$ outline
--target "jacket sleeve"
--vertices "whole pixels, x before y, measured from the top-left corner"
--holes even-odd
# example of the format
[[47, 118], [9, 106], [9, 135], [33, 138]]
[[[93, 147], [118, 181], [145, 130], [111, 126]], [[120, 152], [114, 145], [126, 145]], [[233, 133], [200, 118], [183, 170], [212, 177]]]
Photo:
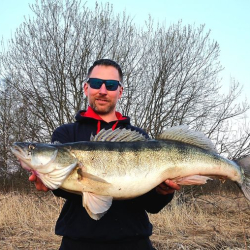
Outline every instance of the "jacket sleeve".
[[169, 203], [170, 203], [174, 196], [174, 192], [173, 194], [163, 195], [157, 193], [155, 188], [153, 189], [147, 193], [137, 198], [136, 197], [136, 202], [138, 205], [139, 206], [143, 206], [144, 209], [148, 212], [153, 214], [157, 213], [162, 209]]
[[63, 190], [59, 188], [60, 189], [52, 190], [52, 191], [55, 196], [64, 198], [65, 199], [77, 202], [80, 202], [81, 204], [82, 200], [82, 196], [78, 194], [71, 193]]

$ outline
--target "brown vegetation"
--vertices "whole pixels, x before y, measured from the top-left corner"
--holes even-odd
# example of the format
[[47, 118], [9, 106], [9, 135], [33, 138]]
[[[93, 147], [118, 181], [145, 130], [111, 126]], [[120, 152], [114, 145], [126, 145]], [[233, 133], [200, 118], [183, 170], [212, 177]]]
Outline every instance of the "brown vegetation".
[[[193, 192], [185, 196], [185, 202], [181, 201], [183, 196], [178, 194], [171, 204], [158, 214], [149, 216], [154, 226], [154, 232], [151, 238], [157, 250], [166, 249], [250, 249], [250, 204], [241, 194], [224, 192], [218, 193], [198, 195]], [[23, 192], [11, 191], [13, 192], [0, 193], [0, 249], [40, 249], [58, 249], [61, 239], [54, 234], [54, 226], [63, 204], [63, 200], [58, 198], [54, 197], [52, 193], [38, 193], [35, 191]]]

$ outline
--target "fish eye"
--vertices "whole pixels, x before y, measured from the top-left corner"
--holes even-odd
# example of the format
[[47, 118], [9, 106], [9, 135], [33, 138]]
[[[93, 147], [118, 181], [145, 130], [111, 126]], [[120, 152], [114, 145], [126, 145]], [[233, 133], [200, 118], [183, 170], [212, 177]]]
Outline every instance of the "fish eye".
[[28, 148], [30, 151], [35, 149], [35, 145], [34, 144], [30, 144], [28, 147]]

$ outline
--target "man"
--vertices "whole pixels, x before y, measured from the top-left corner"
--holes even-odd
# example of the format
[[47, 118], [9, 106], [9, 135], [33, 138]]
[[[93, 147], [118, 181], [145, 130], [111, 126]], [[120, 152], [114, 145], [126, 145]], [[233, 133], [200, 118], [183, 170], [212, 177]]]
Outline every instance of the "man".
[[[181, 188], [171, 180], [167, 180], [146, 194], [134, 199], [118, 201], [114, 200], [112, 205], [104, 217], [97, 221], [91, 219], [82, 205], [82, 199], [80, 195], [69, 193], [60, 189], [54, 190], [53, 193], [58, 196], [65, 198], [66, 201], [56, 225], [56, 234], [63, 236], [60, 250], [71, 249], [75, 250], [80, 249], [110, 249], [108, 250], [117, 249], [141, 250], [153, 249], [149, 237], [152, 233], [152, 226], [145, 211], [152, 213], [157, 213], [168, 203], [172, 200], [174, 191]], [[123, 117], [116, 109], [117, 100], [121, 98], [123, 91], [123, 75], [120, 66], [114, 61], [107, 59], [102, 59], [95, 62], [88, 70], [88, 78], [84, 84], [84, 92], [88, 99], [89, 105], [87, 111], [79, 111], [76, 117], [76, 123], [62, 125], [55, 130], [52, 136], [52, 142], [57, 141], [63, 143], [79, 141], [89, 141], [91, 134], [95, 135], [102, 129], [108, 129], [125, 128], [137, 131], [147, 136], [144, 131], [131, 125], [129, 117]], [[28, 180], [35, 182], [37, 190], [49, 191], [38, 178], [33, 173]]]

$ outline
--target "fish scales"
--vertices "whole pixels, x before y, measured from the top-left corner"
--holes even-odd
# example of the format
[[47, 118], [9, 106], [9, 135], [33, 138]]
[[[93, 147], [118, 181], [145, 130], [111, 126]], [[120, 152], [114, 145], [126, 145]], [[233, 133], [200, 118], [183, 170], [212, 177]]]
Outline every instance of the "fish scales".
[[[166, 169], [166, 165], [168, 169], [173, 168], [174, 172], [171, 176], [169, 171], [167, 176], [170, 178], [174, 178], [178, 170], [187, 175], [198, 164], [203, 166], [199, 168], [201, 174], [213, 174], [215, 170], [210, 167], [214, 166], [219, 175], [225, 174], [225, 169], [233, 173], [231, 176], [235, 176], [240, 175], [240, 170], [238, 166], [232, 162], [217, 155], [209, 153], [206, 150], [186, 144], [181, 144], [177, 142], [169, 141], [164, 142], [156, 141], [151, 141], [147, 142], [138, 142], [134, 143], [126, 142], [127, 143], [121, 142], [114, 143], [108, 142], [104, 142], [97, 144], [92, 143], [92, 147], [88, 152], [81, 149], [77, 150], [71, 149], [76, 156], [84, 165], [91, 173], [100, 174], [99, 170], [103, 171], [104, 175], [119, 176], [130, 173], [132, 174], [141, 172], [146, 173], [155, 171], [160, 172], [160, 176]], [[140, 165], [140, 169], [136, 167]]]
[[[226, 178], [230, 177], [233, 180], [238, 180], [241, 173], [239, 168], [234, 164], [222, 161], [221, 158], [215, 155], [206, 153], [206, 151], [197, 147], [191, 147], [187, 144], [181, 144], [177, 142], [170, 141], [166, 142], [154, 141], [148, 142], [139, 142], [135, 143], [125, 142], [118, 142], [114, 143], [108, 142], [101, 142], [98, 144], [92, 144], [88, 151], [82, 150], [82, 148], [78, 150], [70, 149], [78, 160], [83, 163], [84, 171], [92, 175], [97, 176], [109, 183], [112, 183], [113, 190], [99, 189], [100, 195], [110, 194], [117, 199], [132, 198], [150, 190], [158, 184], [167, 179], [178, 179], [178, 177], [192, 175], [195, 166], [199, 166], [196, 174], [203, 175], [216, 175], [221, 176], [227, 174]], [[146, 186], [141, 185], [142, 189], [138, 189], [139, 183], [147, 182]], [[116, 190], [123, 190], [121, 192]]]

